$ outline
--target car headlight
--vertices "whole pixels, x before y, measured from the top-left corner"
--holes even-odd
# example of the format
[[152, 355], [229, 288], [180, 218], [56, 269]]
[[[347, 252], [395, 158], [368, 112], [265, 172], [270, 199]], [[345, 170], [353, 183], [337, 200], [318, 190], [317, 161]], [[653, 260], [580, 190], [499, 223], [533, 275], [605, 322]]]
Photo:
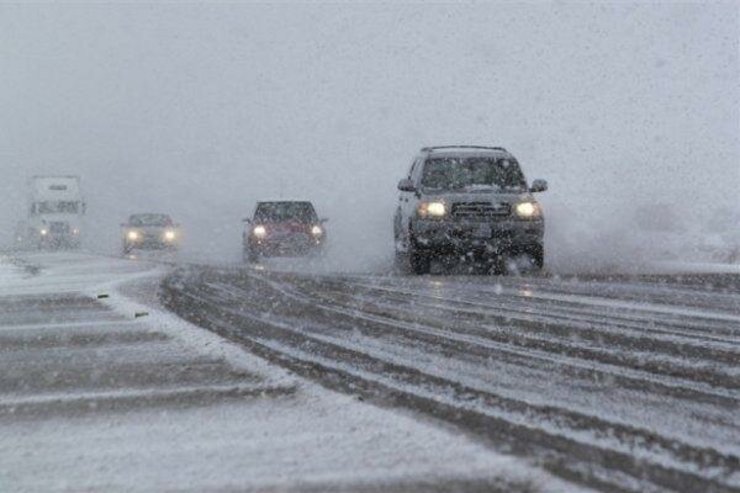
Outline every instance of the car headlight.
[[171, 241], [175, 240], [176, 236], [176, 235], [175, 231], [171, 230], [167, 230], [164, 234], [165, 240], [170, 241]]
[[46, 236], [48, 234], [48, 230], [44, 229], [42, 229], [39, 231], [42, 236]]
[[523, 202], [516, 205], [515, 209], [517, 217], [524, 219], [531, 219], [539, 217], [541, 214], [541, 210], [539, 204], [535, 202]]
[[419, 216], [423, 218], [431, 217], [434, 218], [439, 218], [445, 216], [447, 212], [446, 206], [444, 202], [434, 201], [436, 202], [423, 202], [419, 204], [418, 211]]
[[252, 233], [255, 237], [259, 238], [263, 238], [267, 235], [267, 231], [265, 227], [261, 225], [258, 225], [253, 228]]
[[323, 233], [323, 231], [321, 227], [316, 225], [311, 228], [311, 233], [312, 235], [317, 237], [322, 235]]
[[139, 239], [140, 237], [139, 233], [136, 231], [131, 230], [133, 231], [128, 231], [127, 236], [128, 239], [132, 241], [135, 241]]

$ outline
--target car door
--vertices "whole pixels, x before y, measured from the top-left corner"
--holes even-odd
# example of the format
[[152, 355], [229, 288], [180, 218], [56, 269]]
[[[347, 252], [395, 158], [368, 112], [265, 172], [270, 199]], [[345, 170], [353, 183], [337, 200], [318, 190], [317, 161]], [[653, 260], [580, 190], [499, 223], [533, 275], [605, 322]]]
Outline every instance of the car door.
[[[416, 208], [417, 198], [417, 192], [399, 191], [399, 198], [398, 211], [396, 217], [396, 239], [404, 245], [408, 245], [408, 237], [410, 220]], [[406, 178], [411, 180], [415, 183], [419, 182], [415, 179], [418, 175], [418, 171], [421, 166], [422, 158], [417, 157], [412, 163], [410, 167], [409, 172]]]

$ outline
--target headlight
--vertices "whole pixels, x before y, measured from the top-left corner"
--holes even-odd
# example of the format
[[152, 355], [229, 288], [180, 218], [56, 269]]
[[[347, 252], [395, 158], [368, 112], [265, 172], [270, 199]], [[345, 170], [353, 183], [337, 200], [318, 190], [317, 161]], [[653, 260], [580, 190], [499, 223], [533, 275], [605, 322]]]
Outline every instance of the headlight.
[[445, 216], [447, 212], [445, 203], [441, 202], [422, 202], [418, 208], [418, 212], [419, 216], [423, 218], [430, 217], [435, 217], [437, 218]]
[[267, 232], [265, 227], [260, 225], [253, 227], [252, 233], [255, 237], [260, 238], [262, 238], [266, 236]]
[[171, 241], [175, 240], [176, 236], [176, 235], [175, 231], [171, 230], [166, 230], [164, 236], [166, 241]]
[[140, 236], [138, 232], [136, 231], [129, 231], [127, 234], [127, 238], [132, 241], [134, 241], [138, 240]]
[[516, 214], [519, 218], [528, 219], [539, 217], [541, 213], [540, 206], [535, 202], [524, 202], [517, 204], [515, 210]]
[[321, 236], [323, 233], [323, 231], [321, 227], [314, 225], [311, 229], [311, 234], [315, 236]]
[[41, 229], [40, 232], [40, 233], [42, 236], [46, 236], [48, 233], [49, 232], [45, 229]]

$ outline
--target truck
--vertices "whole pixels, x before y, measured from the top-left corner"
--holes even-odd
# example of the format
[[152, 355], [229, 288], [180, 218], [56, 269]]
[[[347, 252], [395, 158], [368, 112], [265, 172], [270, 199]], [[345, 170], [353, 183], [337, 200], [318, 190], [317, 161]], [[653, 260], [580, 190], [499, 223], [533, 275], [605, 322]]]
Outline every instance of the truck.
[[20, 248], [41, 249], [59, 249], [68, 248], [75, 249], [80, 247], [83, 230], [83, 218], [86, 212], [86, 204], [82, 194], [79, 176], [66, 176], [33, 176], [28, 181], [27, 218], [20, 222], [16, 231], [16, 240]]

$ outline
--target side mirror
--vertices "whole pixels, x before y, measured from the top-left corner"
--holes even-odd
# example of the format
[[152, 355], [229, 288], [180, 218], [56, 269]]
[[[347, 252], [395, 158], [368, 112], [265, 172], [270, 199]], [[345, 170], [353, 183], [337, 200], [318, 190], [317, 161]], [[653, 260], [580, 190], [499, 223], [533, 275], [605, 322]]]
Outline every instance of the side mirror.
[[532, 183], [532, 184], [529, 191], [533, 193], [542, 192], [546, 191], [548, 188], [548, 184], [546, 180], [540, 179], [535, 179]]
[[329, 221], [329, 218], [320, 218], [319, 221], [322, 225], [323, 224]]
[[398, 186], [398, 190], [405, 192], [415, 192], [416, 188], [412, 180], [408, 179], [403, 179], [399, 181]]
[[251, 224], [252, 222], [253, 221], [249, 218], [245, 218], [241, 221], [245, 222], [243, 223], [247, 223]]

